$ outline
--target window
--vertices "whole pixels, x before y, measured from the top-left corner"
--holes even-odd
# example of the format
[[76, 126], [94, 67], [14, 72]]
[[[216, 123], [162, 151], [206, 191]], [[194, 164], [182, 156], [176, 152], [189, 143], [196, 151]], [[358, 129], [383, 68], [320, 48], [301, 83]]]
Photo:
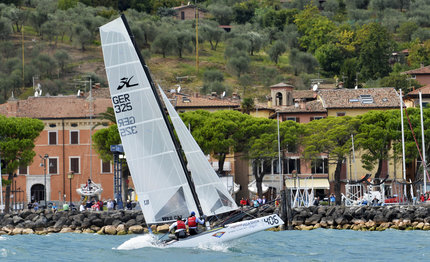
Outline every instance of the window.
[[185, 12], [183, 11], [181, 11], [181, 20], [185, 20]]
[[328, 174], [328, 158], [318, 158], [313, 161], [312, 160], [311, 166], [312, 170], [312, 174]]
[[287, 120], [292, 121], [296, 122], [296, 117], [287, 117], [286, 120], [289, 121]]
[[79, 131], [70, 131], [70, 144], [79, 144]]
[[278, 159], [275, 159], [273, 162], [273, 173], [275, 174], [279, 174], [280, 172], [279, 173], [279, 168]]
[[70, 171], [76, 173], [74, 174], [79, 174], [80, 172], [79, 167], [79, 163], [80, 161], [79, 157], [70, 157]]
[[319, 116], [313, 116], [315, 117], [311, 117], [310, 120], [310, 121], [323, 119], [325, 117]]
[[339, 117], [340, 116], [344, 116], [347, 114], [344, 112], [337, 112], [337, 116]]
[[57, 145], [57, 132], [55, 131], [49, 131], [48, 134], [48, 140], [49, 138], [48, 144], [51, 145]]
[[299, 173], [300, 175], [300, 159], [298, 158], [286, 158], [283, 163], [283, 167], [284, 173], [291, 174], [293, 170], [296, 170], [298, 175]]
[[264, 160], [263, 163], [263, 173], [266, 174], [271, 174], [272, 172], [272, 160]]
[[278, 92], [276, 95], [275, 102], [275, 106], [280, 106], [284, 105], [282, 103], [283, 97], [282, 93]]
[[102, 173], [111, 173], [111, 162], [109, 161], [102, 161]]
[[19, 166], [19, 174], [24, 175], [28, 174], [28, 167], [26, 166]]
[[58, 172], [58, 159], [54, 158], [49, 158], [48, 161], [48, 173], [51, 174], [57, 174]]
[[370, 95], [360, 95], [360, 99], [362, 104], [371, 104], [375, 101], [373, 101], [373, 97]]

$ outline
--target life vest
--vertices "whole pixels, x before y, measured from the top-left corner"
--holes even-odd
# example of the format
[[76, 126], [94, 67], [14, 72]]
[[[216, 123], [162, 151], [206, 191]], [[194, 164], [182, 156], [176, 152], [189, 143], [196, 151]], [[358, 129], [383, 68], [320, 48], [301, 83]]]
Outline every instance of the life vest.
[[192, 216], [188, 218], [188, 226], [191, 227], [196, 227], [197, 225], [196, 221], [196, 217], [194, 216]]
[[186, 229], [186, 225], [185, 224], [182, 220], [178, 220], [177, 223], [177, 230], [182, 229]]

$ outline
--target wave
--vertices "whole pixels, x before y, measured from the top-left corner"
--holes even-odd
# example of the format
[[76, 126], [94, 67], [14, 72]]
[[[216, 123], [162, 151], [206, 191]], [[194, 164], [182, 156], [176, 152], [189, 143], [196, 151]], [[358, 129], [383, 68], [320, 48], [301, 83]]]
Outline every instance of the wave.
[[135, 237], [128, 240], [116, 248], [112, 248], [114, 249], [123, 250], [127, 250], [138, 249], [148, 247], [163, 247], [157, 244], [157, 239], [154, 235], [150, 234], [146, 234], [144, 235]]

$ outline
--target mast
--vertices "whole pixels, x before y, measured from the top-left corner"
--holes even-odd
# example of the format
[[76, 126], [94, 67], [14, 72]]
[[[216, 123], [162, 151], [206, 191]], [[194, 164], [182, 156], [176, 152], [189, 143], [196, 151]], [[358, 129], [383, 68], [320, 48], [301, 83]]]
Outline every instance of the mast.
[[424, 130], [423, 113], [422, 98], [422, 94], [420, 90], [419, 94], [420, 112], [421, 127], [422, 137], [422, 162], [423, 168], [424, 186], [423, 192], [424, 194], [427, 190], [427, 179], [426, 174], [427, 168], [425, 150], [425, 141]]
[[169, 133], [173, 142], [182, 167], [184, 172], [192, 194], [194, 200], [200, 216], [204, 215], [196, 192], [194, 184], [186, 166], [185, 161], [183, 157], [179, 142], [177, 140], [174, 134], [173, 129], [169, 121], [166, 113], [162, 105], [161, 100], [158, 94], [154, 83], [151, 76], [148, 68], [138, 48], [133, 35], [124, 14], [121, 14], [121, 18], [123, 22], [130, 37], [136, 52], [138, 56], [142, 66], [150, 84], [153, 93], [159, 107], [165, 123], [169, 131]]
[[[402, 95], [402, 91], [400, 88], [399, 93], [400, 91], [400, 97], [399, 95], [400, 101], [400, 105], [401, 121], [401, 125], [402, 143], [402, 154], [403, 178], [405, 182], [406, 180], [406, 174], [405, 155], [405, 149], [404, 132], [403, 113], [403, 102]], [[403, 193], [405, 197], [406, 195], [406, 185], [404, 185], [404, 191]]]

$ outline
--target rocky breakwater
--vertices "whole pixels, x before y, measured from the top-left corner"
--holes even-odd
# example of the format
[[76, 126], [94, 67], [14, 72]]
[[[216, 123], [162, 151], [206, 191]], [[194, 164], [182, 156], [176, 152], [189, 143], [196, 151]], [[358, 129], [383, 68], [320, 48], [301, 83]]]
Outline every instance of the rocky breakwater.
[[122, 210], [114, 211], [103, 211], [99, 212], [87, 211], [82, 212], [72, 211], [59, 211], [55, 213], [50, 210], [41, 210], [35, 211], [26, 210], [8, 214], [0, 214], [0, 235], [5, 234], [11, 235], [22, 234], [37, 234], [60, 233], [72, 232], [79, 233], [118, 234], [138, 234], [143, 233], [146, 229], [146, 225], [141, 211], [126, 211]]
[[313, 206], [308, 208], [297, 208], [293, 209], [293, 216], [292, 225], [294, 229], [303, 230], [310, 230], [318, 228], [344, 229], [378, 231], [389, 229], [410, 230], [430, 230], [430, 207], [424, 206], [395, 206], [373, 207], [367, 206], [349, 207], [337, 206], [329, 207], [323, 206], [317, 207]]

